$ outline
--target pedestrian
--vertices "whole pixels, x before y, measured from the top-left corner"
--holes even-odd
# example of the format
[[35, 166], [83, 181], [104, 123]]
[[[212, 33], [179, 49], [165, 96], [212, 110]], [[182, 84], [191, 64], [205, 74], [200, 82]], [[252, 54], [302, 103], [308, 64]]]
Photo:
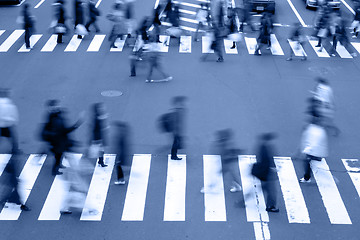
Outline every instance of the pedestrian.
[[328, 156], [328, 145], [327, 134], [320, 117], [313, 117], [308, 125], [305, 129], [302, 135], [301, 144], [301, 151], [304, 156], [304, 167], [305, 171], [304, 176], [299, 181], [302, 183], [311, 183], [311, 167], [310, 163], [312, 160], [319, 161]]
[[177, 96], [172, 99], [173, 108], [172, 117], [172, 128], [173, 142], [171, 150], [171, 159], [174, 160], [180, 160], [183, 158], [179, 158], [177, 154], [178, 150], [178, 149], [182, 149], [184, 146], [183, 140], [184, 132], [184, 124], [186, 111], [185, 104], [186, 98], [183, 96]]
[[57, 35], [57, 43], [59, 44], [63, 43], [63, 39], [62, 41], [63, 35], [67, 32], [67, 28], [65, 24], [66, 18], [63, 0], [58, 0], [56, 4], [54, 5], [55, 15], [57, 18], [57, 24], [55, 28], [55, 32]]
[[160, 34], [160, 25], [161, 27], [160, 14], [161, 5], [160, 3], [156, 9], [154, 9], [153, 19], [152, 23], [154, 27], [155, 35], [155, 42], [160, 43], [161, 43], [159, 36]]
[[124, 174], [121, 165], [127, 164], [130, 160], [130, 146], [129, 142], [130, 134], [130, 130], [128, 124], [123, 122], [116, 122], [117, 131], [116, 148], [117, 154], [115, 164], [116, 162], [117, 180], [113, 183], [116, 185], [123, 185], [126, 183], [124, 179]]
[[19, 147], [17, 131], [17, 127], [19, 120], [19, 115], [17, 106], [14, 104], [10, 97], [10, 90], [8, 89], [0, 89], [0, 137], [4, 137], [9, 139], [12, 145], [11, 152], [14, 154], [18, 152], [19, 152]]
[[238, 31], [238, 27], [236, 22], [236, 18], [235, 9], [229, 8], [228, 11], [228, 22], [229, 34], [228, 38], [234, 41], [232, 47], [229, 48], [234, 49], [236, 48], [236, 42], [240, 40], [238, 36], [239, 35]]
[[358, 34], [360, 30], [360, 2], [358, 1], [354, 1], [354, 6], [355, 14], [354, 19], [351, 25], [352, 34], [352, 38], [357, 38]]
[[251, 4], [249, 0], [242, 0], [242, 2], [240, 1], [239, 9], [237, 12], [240, 24], [239, 31], [242, 32], [244, 31], [244, 26], [245, 24], [249, 26], [250, 26], [251, 30], [255, 32], [255, 28], [251, 17]]
[[202, 3], [200, 4], [201, 8], [198, 9], [196, 13], [195, 20], [198, 22], [197, 27], [194, 38], [194, 41], [199, 41], [198, 36], [198, 31], [204, 29], [207, 24], [207, 19], [209, 12], [204, 3]]
[[173, 7], [173, 5], [172, 0], [167, 0], [163, 13], [165, 16], [164, 20], [166, 21], [170, 19], [172, 13]]
[[224, 27], [224, 0], [220, 0], [218, 3], [217, 21], [217, 26], [220, 28]]
[[11, 157], [9, 161], [4, 170], [3, 179], [6, 191], [2, 192], [2, 195], [0, 199], [0, 205], [4, 205], [6, 202], [11, 203], [13, 203], [17, 205], [20, 205], [20, 209], [24, 211], [31, 211], [31, 209], [27, 206], [25, 204], [21, 199], [19, 192], [19, 181], [17, 175], [18, 177], [19, 169], [18, 165], [19, 159], [19, 154], [15, 153], [11, 156]]
[[[134, 47], [135, 52], [134, 52], [137, 58], [137, 60], [141, 61], [142, 60], [142, 56], [145, 44], [147, 44], [149, 40], [148, 30], [149, 26], [149, 17], [144, 17], [144, 19], [142, 20], [140, 25], [137, 31], [137, 40]], [[132, 64], [133, 63], [132, 54], [130, 57], [130, 64]], [[134, 67], [136, 63], [135, 62]]]
[[130, 77], [135, 77], [136, 75], [136, 66], [138, 59], [137, 53], [133, 51], [134, 52], [131, 52], [129, 56], [130, 64]]
[[75, 15], [74, 20], [75, 18], [74, 27], [74, 28], [78, 34], [77, 38], [80, 39], [82, 39], [82, 34], [80, 32], [82, 28], [84, 25], [83, 8], [83, 4], [82, 0], [75, 0]]
[[[210, 49], [214, 50], [214, 51], [218, 58], [217, 57], [217, 62], [222, 62], [224, 61], [222, 49], [223, 49], [223, 37], [221, 34], [220, 30], [217, 25], [216, 23], [212, 23], [212, 28], [210, 32], [209, 30], [210, 39], [211, 37], [211, 42]], [[206, 53], [201, 57], [201, 61], [206, 61], [207, 57], [211, 54], [208, 53]]]
[[35, 17], [31, 15], [30, 16], [29, 9], [30, 5], [27, 3], [25, 3], [23, 9], [23, 25], [25, 32], [25, 44], [27, 49], [31, 49], [30, 41], [30, 37], [31, 35], [34, 30], [35, 21]]
[[322, 43], [323, 39], [327, 38], [327, 37], [329, 33], [329, 11], [327, 6], [325, 5], [321, 6], [320, 5], [318, 12], [319, 17], [318, 18], [317, 27], [316, 27], [318, 30], [317, 34], [318, 40], [318, 44], [314, 47], [319, 47], [319, 50], [317, 51], [321, 52], [323, 48], [323, 47]]
[[122, 40], [127, 31], [125, 26], [125, 22], [124, 13], [123, 11], [124, 7], [122, 2], [116, 2], [113, 7], [113, 9], [107, 16], [108, 19], [113, 22], [113, 27], [108, 39], [111, 43], [111, 47], [113, 48], [117, 48], [117, 45], [115, 45], [116, 40], [120, 38]]
[[277, 136], [273, 133], [265, 133], [267, 134], [262, 134], [259, 138], [258, 148], [257, 153], [257, 163], [253, 167], [252, 173], [254, 174], [254, 168], [256, 165], [260, 173], [262, 174], [258, 175], [254, 175], [259, 178], [263, 187], [266, 200], [266, 211], [271, 212], [279, 212], [279, 209], [276, 207], [277, 203], [277, 179], [276, 166], [274, 162], [274, 147], [271, 141]]
[[125, 7], [125, 16], [127, 28], [127, 37], [130, 38], [131, 38], [133, 32], [134, 24], [134, 1], [136, 0], [126, 0]]
[[[149, 70], [146, 81], [144, 81], [148, 83], [151, 82], [156, 82], [169, 81], [173, 79], [173, 77], [164, 72], [161, 65], [160, 60], [160, 54], [159, 47], [158, 43], [154, 42], [154, 37], [152, 37], [152, 41], [150, 44], [150, 48], [148, 53], [147, 53], [149, 64]], [[154, 69], [157, 69], [163, 77], [163, 79], [157, 80], [153, 80], [152, 78], [152, 74]]]
[[104, 163], [104, 149], [107, 144], [106, 137], [107, 137], [107, 133], [109, 130], [108, 119], [108, 115], [105, 109], [105, 107], [103, 103], [96, 103], [92, 105], [92, 110], [93, 118], [92, 116], [91, 135], [89, 151], [90, 158], [94, 158], [98, 159], [98, 163], [101, 167], [105, 167], [109, 166]]
[[[301, 49], [302, 55], [302, 56], [301, 60], [304, 61], [307, 59], [306, 54], [303, 48], [304, 43], [306, 42], [305, 39], [306, 38], [303, 33], [303, 30], [300, 24], [301, 23], [294, 23], [293, 26], [293, 28], [289, 39], [294, 42], [295, 42], [296, 46], [297, 49]], [[294, 54], [292, 49], [290, 46], [290, 57], [285, 60], [290, 61], [294, 58], [293, 57]]]
[[96, 23], [98, 15], [99, 16], [100, 16], [100, 12], [96, 7], [95, 2], [94, 0], [90, 0], [88, 4], [88, 6], [89, 20], [85, 26], [86, 29], [89, 33], [90, 31], [90, 26], [93, 25], [96, 31], [96, 32], [100, 32], [100, 30]]
[[353, 50], [350, 43], [349, 38], [347, 34], [347, 23], [345, 19], [340, 17], [340, 15], [336, 17], [333, 30], [334, 31], [333, 38], [333, 47], [331, 51], [331, 56], [335, 56], [335, 54], [338, 41], [339, 42], [346, 48], [349, 49], [350, 54], [354, 57], [357, 57], [357, 53]]
[[261, 24], [259, 36], [257, 39], [257, 43], [255, 51], [255, 55], [260, 55], [260, 52], [259, 52], [262, 45], [267, 45], [267, 48], [265, 49], [270, 49], [271, 45], [270, 37], [272, 29], [272, 22], [270, 17], [270, 13], [266, 12], [265, 12], [262, 17], [261, 20]]

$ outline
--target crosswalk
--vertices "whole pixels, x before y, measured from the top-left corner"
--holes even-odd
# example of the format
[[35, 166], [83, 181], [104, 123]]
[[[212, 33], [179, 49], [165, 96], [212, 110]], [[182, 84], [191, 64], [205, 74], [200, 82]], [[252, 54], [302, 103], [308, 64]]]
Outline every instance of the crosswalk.
[[[131, 168], [122, 212], [121, 221], [144, 221], [144, 214], [147, 203], [148, 186], [152, 184], [150, 175], [153, 159], [157, 157], [150, 154], [135, 154], [132, 158]], [[182, 222], [186, 221], [186, 206], [192, 198], [187, 197], [186, 186], [193, 185], [192, 178], [187, 171], [187, 161], [195, 161], [185, 155], [179, 155], [183, 159], [179, 161], [171, 160], [168, 155], [166, 176], [165, 198], [163, 210], [163, 221], [173, 221]], [[220, 155], [202, 155], [203, 168], [204, 222], [227, 222], [226, 190], [222, 173], [222, 161]], [[310, 213], [302, 191], [303, 187], [299, 182], [292, 159], [288, 157], [275, 157], [275, 161], [279, 182], [287, 217], [288, 223], [311, 224]], [[325, 158], [320, 162], [312, 162], [312, 169], [315, 183], [310, 186], [317, 187], [321, 196], [321, 202], [317, 203], [318, 208], [324, 208], [331, 224], [353, 224], [339, 190], [340, 186], [335, 180]], [[254, 229], [259, 228], [266, 229], [269, 221], [269, 215], [266, 211], [264, 194], [259, 180], [251, 175], [251, 165], [256, 162], [256, 155], [238, 155], [238, 161], [245, 204], [246, 221], [254, 223]], [[82, 209], [80, 221], [101, 221], [108, 194], [114, 169], [116, 154], [105, 154], [105, 162], [109, 167], [103, 168], [97, 165], [92, 172], [92, 176], [89, 186], [84, 191], [86, 195], [85, 202], [78, 208]], [[40, 213], [37, 219], [41, 221], [59, 221], [61, 217], [60, 210], [69, 187], [62, 174], [52, 179], [51, 187], [44, 202]], [[20, 194], [23, 200], [27, 201], [32, 190], [37, 187], [37, 179], [47, 159], [46, 155], [29, 154], [19, 177], [20, 183]], [[344, 167], [356, 191], [360, 197], [360, 161], [356, 159], [341, 159]], [[19, 206], [7, 202], [0, 213], [0, 220], [18, 220], [22, 212]], [[4, 174], [4, 168], [12, 155], [6, 154], [0, 154], [0, 175]], [[70, 154], [65, 157], [77, 162], [84, 161], [82, 154]], [[90, 209], [96, 213], [91, 213]]]
[[[77, 35], [70, 36], [69, 42], [64, 44], [66, 47], [58, 46], [57, 39], [57, 35], [39, 34], [32, 35], [30, 39], [30, 43], [32, 50], [26, 48], [22, 37], [25, 30], [17, 30], [11, 31], [0, 30], [0, 56], [4, 53], [16, 50], [18, 53], [40, 52], [44, 53], [49, 52], [98, 52], [102, 51], [121, 52], [129, 48], [135, 50], [140, 45], [141, 39], [128, 39], [126, 35], [121, 39], [116, 40], [114, 49], [107, 45], [105, 40], [108, 35], [102, 34], [96, 34], [92, 36], [86, 36], [83, 38], [78, 38]], [[290, 53], [286, 52], [293, 51], [295, 56], [302, 56], [304, 52], [306, 56], [311, 56], [321, 58], [330, 58], [331, 42], [324, 43], [326, 47], [321, 50], [317, 45], [317, 41], [307, 37], [308, 44], [300, 45], [288, 39], [279, 38], [276, 34], [271, 34], [271, 46], [269, 50], [262, 49], [265, 55], [282, 56]], [[189, 35], [180, 36], [180, 41], [174, 39], [167, 35], [160, 35], [160, 42], [157, 48], [159, 52], [167, 53], [170, 52], [178, 52], [181, 54], [187, 54], [198, 51], [197, 44], [193, 42], [193, 37]], [[254, 55], [257, 42], [256, 37], [249, 37], [245, 35], [244, 40], [238, 44], [232, 49], [233, 43], [230, 39], [223, 39], [223, 53], [231, 55], [236, 55], [246, 52], [250, 55]], [[338, 43], [336, 50], [338, 58], [348, 59], [352, 59], [354, 51], [360, 53], [360, 42], [353, 42], [346, 48], [340, 43]], [[212, 39], [209, 35], [202, 36], [200, 45], [201, 53], [215, 53], [211, 48]]]

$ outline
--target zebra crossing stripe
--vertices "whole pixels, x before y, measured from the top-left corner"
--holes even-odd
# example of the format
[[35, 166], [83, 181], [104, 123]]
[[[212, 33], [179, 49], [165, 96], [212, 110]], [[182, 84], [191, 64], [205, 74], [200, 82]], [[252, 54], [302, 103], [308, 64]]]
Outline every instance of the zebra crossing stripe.
[[110, 52], [122, 52], [125, 44], [126, 38], [127, 40], [127, 35], [123, 35], [123, 39], [118, 38], [115, 42], [114, 44], [116, 45], [116, 48], [113, 48], [113, 46], [110, 50]]
[[198, 21], [193, 19], [186, 18], [182, 17], [178, 18], [182, 21], [191, 23], [198, 24]]
[[255, 235], [255, 239], [258, 240], [270, 240], [270, 234], [269, 227], [267, 222], [253, 222], [253, 224]]
[[289, 44], [295, 56], [301, 56], [301, 57], [305, 55], [306, 57], [307, 55], [302, 46], [299, 42], [290, 40], [289, 38], [288, 40]]
[[[351, 55], [346, 49], [340, 42], [341, 41], [338, 41], [336, 49], [337, 52], [341, 58], [354, 58]], [[330, 43], [333, 44], [333, 42]]]
[[185, 221], [185, 208], [186, 186], [186, 155], [179, 155], [183, 160], [171, 160], [171, 156], [169, 154], [168, 159], [167, 179], [166, 184], [165, 202], [164, 211], [164, 221]]
[[318, 57], [321, 57], [330, 58], [330, 56], [325, 49], [324, 47], [321, 52], [319, 51], [320, 47], [316, 47], [316, 46], [318, 42], [319, 41], [313, 40], [309, 40], [309, 42], [312, 47], [316, 53]]
[[247, 219], [248, 222], [269, 222], [269, 218], [268, 214], [265, 210], [266, 208], [265, 201], [260, 181], [251, 174], [251, 170], [252, 166], [256, 161], [256, 157], [253, 155], [243, 155], [239, 157], [239, 165], [244, 197]]
[[210, 47], [212, 43], [212, 40], [210, 36], [202, 36], [202, 53], [214, 53], [214, 49], [213, 51]]
[[[46, 155], [41, 155], [31, 154], [28, 158], [19, 177], [19, 192], [20, 198], [24, 204], [27, 200], [38, 176], [46, 158]], [[5, 205], [0, 214], [0, 220], [18, 220], [19, 217], [22, 211], [19, 204], [15, 206], [6, 201]]]
[[0, 30], [0, 36], [6, 31], [4, 30]]
[[287, 157], [274, 157], [275, 162], [280, 183], [281, 188], [285, 203], [289, 223], [310, 223], [309, 213], [301, 190], [291, 158]]
[[191, 36], [182, 36], [180, 37], [180, 41], [179, 52], [182, 53], [191, 53]]
[[87, 52], [98, 52], [106, 36], [107, 35], [95, 35], [89, 46], [87, 50]]
[[26, 30], [14, 30], [11, 34], [0, 46], [0, 52], [7, 52], [11, 47], [20, 37], [25, 31]]
[[[30, 38], [30, 46], [31, 48], [34, 47], [34, 46], [42, 36], [42, 34], [33, 34], [35, 35], [31, 35]], [[23, 44], [21, 48], [17, 51], [20, 52], [31, 52], [29, 51], [31, 50], [26, 48], [26, 44]]]
[[224, 45], [226, 54], [238, 54], [238, 51], [236, 47], [232, 49], [231, 48], [233, 44], [233, 41], [228, 39], [224, 39]]
[[195, 4], [184, 2], [173, 1], [174, 4], [178, 4], [190, 7], [197, 8], [201, 8], [201, 6], [197, 4]]
[[191, 15], [196, 15], [196, 12], [183, 9], [179, 9], [179, 12], [182, 13], [188, 14]]
[[[196, 28], [189, 27], [185, 26], [180, 26], [180, 30], [181, 29], [192, 32], [196, 32]], [[166, 26], [170, 26], [170, 27], [173, 25], [167, 22], [162, 22], [161, 21], [162, 25]], [[204, 30], [199, 30], [199, 32], [204, 32]]]
[[[257, 43], [257, 42], [256, 38], [251, 38], [245, 37], [244, 40], [245, 38], [245, 42], [247, 47], [248, 53], [253, 55], [255, 52], [256, 47]], [[259, 49], [259, 53], [261, 54], [261, 52]]]
[[[103, 211], [106, 199], [110, 181], [112, 173], [114, 166], [116, 155], [105, 154], [104, 157], [105, 164], [107, 164], [107, 167], [102, 167], [97, 164], [95, 168], [89, 188], [80, 220], [84, 220], [101, 221]], [[98, 214], [93, 214], [90, 212], [95, 210]]]
[[276, 34], [271, 34], [270, 37], [271, 45], [270, 49], [273, 55], [284, 55], [284, 53], [275, 35]]
[[339, 192], [333, 177], [327, 164], [325, 159], [323, 157], [322, 161], [311, 161], [312, 167], [312, 171], [316, 180], [318, 188], [322, 197], [323, 202], [329, 217], [331, 224], [352, 224], [349, 216], [345, 206], [342, 200]]
[[82, 39], [84, 36], [83, 34], [81, 39], [78, 38], [78, 35], [73, 35], [73, 36], [66, 48], [65, 48], [64, 52], [75, 52], [78, 48], [82, 41]]
[[0, 154], [0, 177], [4, 171], [5, 168], [11, 157], [11, 154]]
[[150, 169], [151, 159], [151, 154], [134, 154], [133, 158], [129, 180], [128, 186], [125, 199], [124, 207], [122, 215], [122, 221], [143, 221], [148, 181]]
[[57, 34], [53, 34], [46, 43], [41, 50], [41, 52], [52, 52], [55, 48], [57, 44], [57, 36], [58, 38]]
[[170, 41], [170, 37], [166, 35], [161, 35], [160, 34], [159, 39], [161, 43], [158, 44], [159, 50], [161, 52], [168, 52], [169, 50]]
[[[38, 220], [59, 220], [61, 215], [60, 211], [66, 199], [69, 190], [69, 186], [68, 179], [66, 179], [66, 173], [63, 175], [56, 175], [53, 182], [49, 192], [42, 209], [38, 218]], [[78, 161], [82, 158], [82, 154], [66, 154], [64, 158], [71, 158], [70, 161]], [[66, 159], [63, 160], [64, 165], [66, 165]], [[65, 169], [64, 171], [69, 171], [69, 169]]]
[[359, 196], [360, 196], [360, 163], [358, 159], [342, 159], [344, 165], [354, 185]]
[[226, 208], [225, 203], [224, 188], [222, 172], [222, 168], [221, 157], [218, 155], [203, 155], [203, 160], [204, 182], [204, 192], [205, 214], [205, 221], [226, 221]]
[[352, 46], [360, 53], [360, 43], [358, 42], [351, 42]]

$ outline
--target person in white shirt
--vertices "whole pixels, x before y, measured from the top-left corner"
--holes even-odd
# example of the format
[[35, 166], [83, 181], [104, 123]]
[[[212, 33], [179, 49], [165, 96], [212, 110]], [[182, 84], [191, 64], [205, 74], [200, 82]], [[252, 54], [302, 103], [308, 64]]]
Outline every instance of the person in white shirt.
[[12, 144], [12, 153], [16, 153], [18, 150], [18, 140], [16, 132], [16, 127], [18, 123], [19, 119], [18, 110], [16, 106], [10, 98], [10, 91], [7, 89], [0, 89], [0, 137], [5, 137], [10, 139]]

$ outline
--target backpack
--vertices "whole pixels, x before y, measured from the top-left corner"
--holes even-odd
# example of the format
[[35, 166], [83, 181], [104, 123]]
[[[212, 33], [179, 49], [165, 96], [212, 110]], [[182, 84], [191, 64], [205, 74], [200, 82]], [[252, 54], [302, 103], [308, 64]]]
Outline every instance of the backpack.
[[160, 130], [163, 132], [172, 132], [173, 130], [173, 113], [168, 113], [161, 115], [158, 122]]

